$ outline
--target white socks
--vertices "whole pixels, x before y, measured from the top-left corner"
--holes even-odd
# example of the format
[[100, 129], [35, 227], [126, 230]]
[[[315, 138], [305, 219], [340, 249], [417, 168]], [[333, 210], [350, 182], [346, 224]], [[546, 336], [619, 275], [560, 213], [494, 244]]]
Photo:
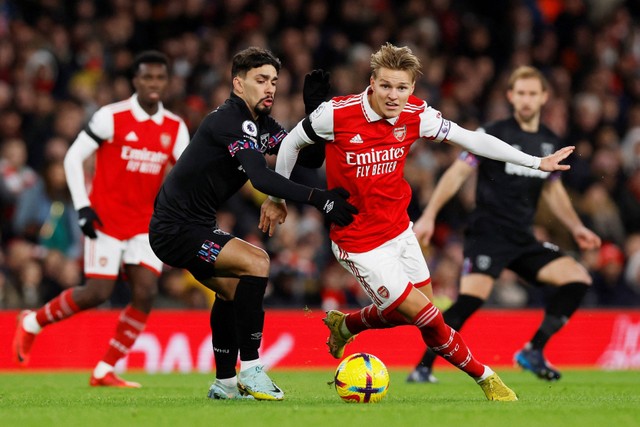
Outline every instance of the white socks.
[[479, 382], [484, 380], [493, 374], [494, 374], [494, 371], [489, 367], [485, 365], [484, 368], [484, 373], [478, 378], [476, 378], [476, 381]]
[[93, 374], [94, 377], [99, 379], [104, 377], [107, 373], [114, 371], [114, 367], [100, 360], [94, 369]]
[[38, 323], [36, 319], [36, 312], [34, 311], [27, 314], [23, 319], [23, 328], [28, 332], [33, 334], [37, 334], [41, 331], [42, 327]]
[[232, 388], [236, 388], [237, 386], [237, 377], [235, 376], [231, 378], [221, 379], [216, 379], [216, 383], [217, 382], [227, 389]]
[[339, 329], [340, 333], [344, 339], [347, 339], [353, 336], [353, 335], [348, 329], [346, 325], [346, 321], [343, 321], [340, 325]]
[[244, 371], [248, 369], [250, 369], [257, 366], [261, 366], [262, 364], [259, 358], [251, 361], [241, 361], [240, 371]]

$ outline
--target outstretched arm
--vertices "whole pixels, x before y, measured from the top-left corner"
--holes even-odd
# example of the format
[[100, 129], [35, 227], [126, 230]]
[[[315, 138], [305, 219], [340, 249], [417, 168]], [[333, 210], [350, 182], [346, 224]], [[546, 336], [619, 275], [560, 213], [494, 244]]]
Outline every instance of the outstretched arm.
[[570, 169], [569, 165], [559, 164], [565, 159], [574, 151], [575, 147], [571, 146], [562, 148], [551, 155], [541, 158], [524, 153], [496, 137], [482, 132], [476, 132], [465, 129], [451, 122], [451, 129], [448, 135], [447, 141], [453, 143], [462, 147], [466, 150], [478, 155], [492, 159], [520, 165], [549, 172], [558, 171], [564, 171]]
[[554, 215], [563, 223], [571, 233], [578, 246], [583, 250], [587, 250], [599, 248], [601, 244], [601, 239], [595, 233], [584, 226], [573, 206], [565, 188], [560, 179], [556, 179], [546, 184], [542, 194]]
[[474, 167], [462, 160], [458, 159], [448, 168], [439, 180], [429, 201], [421, 216], [414, 224], [413, 229], [420, 244], [426, 247], [429, 243], [435, 228], [435, 220], [438, 213], [447, 202], [456, 194], [463, 184], [474, 170]]

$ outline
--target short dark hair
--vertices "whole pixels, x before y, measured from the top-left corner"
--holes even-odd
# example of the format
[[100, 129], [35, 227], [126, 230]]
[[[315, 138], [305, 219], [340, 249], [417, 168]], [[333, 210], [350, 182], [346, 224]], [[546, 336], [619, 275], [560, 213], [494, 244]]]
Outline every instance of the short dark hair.
[[169, 61], [166, 55], [159, 51], [153, 50], [148, 50], [139, 53], [133, 60], [132, 69], [132, 75], [136, 75], [138, 72], [141, 64], [145, 63], [164, 64], [169, 70]]
[[279, 73], [281, 66], [280, 60], [270, 51], [266, 49], [258, 47], [249, 47], [237, 53], [233, 58], [232, 62], [231, 77], [234, 78], [240, 74], [244, 74], [250, 70], [265, 65], [271, 65], [275, 68], [277, 73]]

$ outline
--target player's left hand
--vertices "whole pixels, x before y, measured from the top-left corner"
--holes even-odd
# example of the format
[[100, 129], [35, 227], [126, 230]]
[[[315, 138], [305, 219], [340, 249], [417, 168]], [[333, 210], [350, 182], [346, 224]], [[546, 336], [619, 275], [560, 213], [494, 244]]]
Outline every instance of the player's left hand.
[[276, 228], [277, 224], [284, 224], [288, 211], [285, 202], [275, 202], [268, 197], [262, 204], [260, 214], [259, 227], [264, 233], [268, 233], [269, 237], [272, 237]]
[[329, 93], [330, 87], [330, 73], [321, 69], [317, 69], [305, 75], [303, 90], [303, 99], [305, 106], [305, 114], [311, 114], [321, 103], [325, 101]]
[[575, 146], [568, 146], [562, 148], [558, 150], [554, 153], [541, 159], [539, 170], [550, 172], [557, 171], [565, 171], [570, 169], [570, 165], [559, 164], [568, 157], [575, 150]]
[[581, 250], [591, 250], [599, 248], [601, 245], [601, 238], [591, 230], [584, 226], [578, 226], [572, 233], [575, 240]]

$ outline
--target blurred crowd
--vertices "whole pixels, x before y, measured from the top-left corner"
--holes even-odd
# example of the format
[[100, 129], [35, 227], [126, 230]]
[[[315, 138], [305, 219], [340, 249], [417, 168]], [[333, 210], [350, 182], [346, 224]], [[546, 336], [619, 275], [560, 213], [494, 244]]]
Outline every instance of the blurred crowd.
[[[505, 95], [507, 75], [517, 66], [528, 64], [540, 68], [551, 82], [551, 95], [542, 120], [568, 144], [577, 146], [563, 179], [585, 224], [599, 234], [605, 242], [601, 250], [580, 254], [569, 234], [542, 204], [536, 222], [536, 233], [579, 259], [592, 273], [595, 282], [584, 306], [599, 307], [640, 306], [640, 3], [633, 0], [499, 0], [484, 2], [469, 0], [351, 0], [342, 2], [315, 0], [0, 0], [0, 308], [35, 307], [82, 280], [82, 239], [61, 164], [66, 151], [93, 112], [103, 105], [131, 96], [129, 65], [140, 50], [158, 49], [167, 54], [172, 63], [170, 90], [164, 100], [165, 106], [183, 117], [193, 135], [203, 116], [225, 100], [230, 90], [230, 58], [238, 50], [253, 44], [271, 49], [282, 61], [273, 116], [288, 130], [305, 114], [301, 94], [304, 75], [316, 67], [331, 71], [332, 95], [360, 93], [368, 83], [370, 54], [386, 41], [410, 47], [420, 57], [424, 69], [414, 92], [450, 119], [469, 129], [511, 114]], [[257, 229], [260, 203], [265, 198], [248, 185], [219, 214], [220, 227], [266, 249], [272, 257], [272, 270], [266, 303], [273, 307], [346, 307], [369, 303], [353, 278], [332, 259], [323, 217], [313, 208], [290, 205], [287, 222], [269, 239]], [[436, 301], [443, 309], [455, 299], [462, 260], [461, 234], [475, 199], [471, 182], [441, 212], [432, 244], [425, 252], [432, 275]], [[426, 141], [415, 143], [405, 173], [415, 192], [409, 214], [415, 219], [428, 202], [437, 179], [459, 154], [453, 147]], [[158, 307], [206, 308], [212, 298], [186, 273], [168, 268], [161, 278]], [[501, 307], [540, 306], [545, 291], [521, 286], [509, 271], [501, 276], [489, 303]], [[314, 186], [323, 186], [323, 171], [298, 169], [292, 177]], [[109, 304], [122, 306], [128, 298], [125, 276]]]

